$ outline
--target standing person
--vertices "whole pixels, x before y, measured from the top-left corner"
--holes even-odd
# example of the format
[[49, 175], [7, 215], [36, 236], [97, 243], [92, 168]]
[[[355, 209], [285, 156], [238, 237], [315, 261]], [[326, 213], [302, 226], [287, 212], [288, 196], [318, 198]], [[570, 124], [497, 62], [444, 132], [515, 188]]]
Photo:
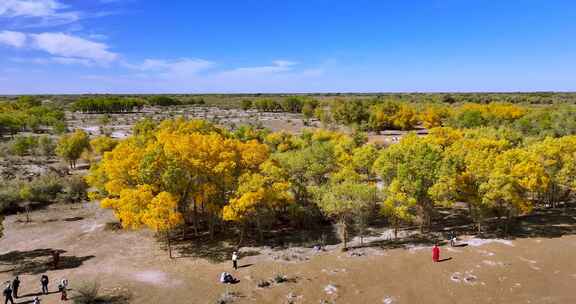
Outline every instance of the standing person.
[[20, 280], [19, 279], [17, 275], [12, 282], [13, 296], [14, 298], [18, 298], [18, 292], [20, 284]]
[[48, 276], [44, 274], [41, 278], [42, 292], [44, 294], [48, 294], [48, 287], [49, 281]]
[[[58, 288], [61, 294], [61, 301], [67, 301], [67, 289], [65, 285], [65, 280], [64, 278], [58, 286]], [[67, 281], [66, 284], [67, 286]]]
[[232, 255], [233, 268], [236, 270], [238, 269], [238, 255], [236, 251], [234, 251]]
[[453, 247], [454, 247], [455, 241], [455, 235], [454, 231], [450, 231], [448, 234], [448, 239], [450, 243], [450, 246]]
[[432, 251], [433, 255], [433, 261], [435, 262], [439, 262], [440, 254], [440, 250], [437, 243], [434, 246]]
[[63, 288], [67, 290], [68, 284], [69, 283], [67, 279], [65, 278], [64, 277], [61, 281], [61, 286], [62, 284]]
[[59, 285], [59, 289], [61, 293], [61, 300], [66, 301], [67, 299], [67, 292], [68, 280], [65, 278], [63, 278], [60, 283]]
[[36, 296], [33, 301], [33, 304], [40, 304], [40, 300], [38, 296]]
[[12, 289], [10, 285], [11, 284], [7, 284], [6, 288], [4, 289], [3, 294], [5, 298], [5, 304], [8, 304], [9, 301], [12, 304], [14, 304], [14, 301], [12, 295]]

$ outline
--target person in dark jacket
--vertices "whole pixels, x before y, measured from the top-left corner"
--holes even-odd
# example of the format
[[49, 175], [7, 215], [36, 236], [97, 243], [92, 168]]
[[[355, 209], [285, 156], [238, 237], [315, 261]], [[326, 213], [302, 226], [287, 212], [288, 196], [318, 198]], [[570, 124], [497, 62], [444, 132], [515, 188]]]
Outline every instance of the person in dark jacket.
[[41, 278], [42, 292], [44, 294], [48, 294], [48, 287], [49, 281], [48, 276], [44, 274]]
[[4, 290], [3, 293], [3, 294], [5, 298], [5, 304], [8, 304], [9, 302], [12, 304], [14, 304], [13, 296], [12, 295], [12, 291], [13, 291], [9, 283]]
[[18, 298], [18, 292], [20, 284], [20, 281], [18, 276], [16, 276], [13, 281], [12, 283], [13, 295], [14, 298]]

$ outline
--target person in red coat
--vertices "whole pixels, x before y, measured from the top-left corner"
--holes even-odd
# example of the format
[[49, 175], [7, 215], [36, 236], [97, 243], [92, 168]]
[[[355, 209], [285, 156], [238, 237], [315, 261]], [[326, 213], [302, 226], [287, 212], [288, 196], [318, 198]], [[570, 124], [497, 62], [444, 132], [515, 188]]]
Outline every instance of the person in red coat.
[[440, 254], [440, 250], [437, 244], [435, 244], [432, 250], [433, 256], [433, 261], [435, 262], [439, 262]]

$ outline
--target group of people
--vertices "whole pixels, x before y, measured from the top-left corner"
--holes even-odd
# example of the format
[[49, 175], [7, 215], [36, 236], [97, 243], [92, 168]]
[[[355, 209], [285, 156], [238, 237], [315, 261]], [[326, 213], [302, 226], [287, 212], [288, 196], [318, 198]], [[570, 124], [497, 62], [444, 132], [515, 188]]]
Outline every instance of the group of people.
[[[3, 292], [5, 300], [5, 304], [9, 303], [14, 304], [14, 299], [18, 298], [18, 293], [20, 288], [21, 282], [17, 275], [12, 281], [8, 281], [6, 287]], [[68, 301], [67, 292], [69, 283], [67, 279], [63, 278], [58, 285], [58, 290], [61, 295], [61, 301]], [[43, 274], [40, 279], [41, 287], [41, 294], [45, 295], [49, 294], [49, 289], [48, 287], [49, 283], [49, 279], [47, 275]], [[33, 304], [40, 304], [40, 298], [37, 296], [34, 297]]]
[[[437, 243], [436, 242], [432, 250], [432, 257], [434, 262], [440, 262], [440, 250]], [[448, 238], [451, 247], [455, 247], [456, 245], [457, 240], [457, 236], [455, 232], [454, 231], [450, 231], [448, 234]]]
[[[226, 272], [222, 272], [219, 279], [220, 283], [227, 284], [233, 284], [238, 282], [239, 281], [230, 274], [231, 273]], [[232, 262], [232, 266], [234, 270], [238, 270], [238, 265], [239, 255], [237, 251], [234, 251], [231, 258]]]

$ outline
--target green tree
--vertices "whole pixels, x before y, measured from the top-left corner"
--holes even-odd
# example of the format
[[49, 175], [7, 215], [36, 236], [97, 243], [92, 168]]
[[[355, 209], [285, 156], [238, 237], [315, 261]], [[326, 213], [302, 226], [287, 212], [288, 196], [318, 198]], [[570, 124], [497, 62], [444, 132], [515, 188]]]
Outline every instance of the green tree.
[[79, 158], [84, 150], [89, 148], [90, 146], [88, 135], [82, 130], [78, 129], [75, 132], [67, 134], [61, 137], [56, 148], [57, 154], [64, 159], [69, 162], [70, 168], [76, 168], [76, 163]]
[[241, 102], [241, 108], [246, 111], [252, 108], [253, 105], [252, 100], [248, 99], [242, 99]]
[[374, 164], [373, 171], [383, 180], [388, 192], [392, 192], [395, 201], [398, 201], [397, 197], [405, 197], [403, 200], [407, 202], [415, 202], [415, 210], [420, 223], [420, 230], [423, 231], [425, 227], [429, 227], [435, 206], [434, 201], [429, 192], [438, 179], [439, 171], [442, 161], [442, 151], [440, 147], [428, 142], [422, 138], [418, 138], [414, 133], [404, 137], [400, 142], [382, 151]]
[[324, 215], [335, 220], [338, 226], [338, 230], [340, 237], [343, 242], [343, 250], [347, 250], [347, 244], [349, 241], [349, 234], [350, 224], [355, 218], [357, 222], [365, 220], [364, 213], [371, 208], [376, 197], [376, 187], [372, 185], [359, 181], [351, 179], [345, 179], [331, 182], [323, 186], [314, 188], [314, 197], [316, 203]]

